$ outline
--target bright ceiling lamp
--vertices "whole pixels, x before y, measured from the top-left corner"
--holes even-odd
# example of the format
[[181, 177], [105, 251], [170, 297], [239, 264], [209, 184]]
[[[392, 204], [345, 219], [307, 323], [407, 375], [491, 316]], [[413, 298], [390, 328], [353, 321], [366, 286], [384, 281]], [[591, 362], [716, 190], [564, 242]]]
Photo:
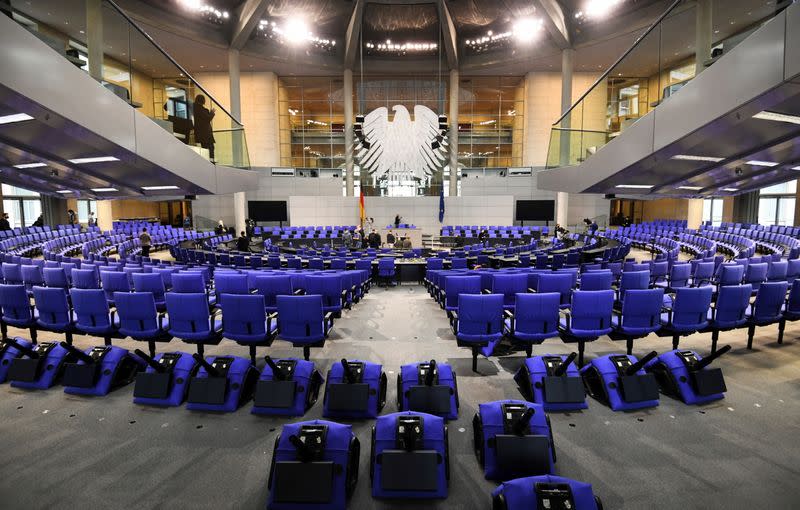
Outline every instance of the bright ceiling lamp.
[[779, 165], [779, 163], [775, 162], [766, 161], [758, 160], [751, 160], [746, 162], [746, 164], [753, 166], [770, 167], [774, 167]]
[[175, 190], [180, 189], [178, 186], [170, 185], [165, 185], [161, 186], [146, 186], [142, 187], [142, 190], [149, 191], [171, 190]]
[[294, 45], [298, 45], [312, 38], [313, 37], [306, 22], [301, 18], [297, 17], [295, 18], [290, 18], [282, 28], [283, 36], [288, 43]]
[[179, 0], [180, 3], [185, 7], [190, 9], [194, 9], [196, 10], [201, 8], [203, 4], [202, 1], [198, 0]]
[[699, 186], [679, 186], [678, 189], [684, 190], [697, 191], [701, 190], [703, 188]]
[[71, 190], [58, 190], [55, 192], [62, 194], [66, 194], [73, 193], [73, 191]]
[[796, 166], [798, 167], [793, 167], [792, 170], [795, 170], [800, 171], [800, 166]]
[[727, 192], [736, 192], [740, 190], [737, 188], [723, 188], [720, 190]]
[[112, 187], [109, 187], [105, 188], [91, 188], [91, 191], [96, 192], [115, 192], [119, 190], [117, 189]]
[[43, 167], [48, 166], [44, 163], [40, 162], [36, 162], [34, 163], [30, 163], [14, 165], [13, 164], [14, 168], [21, 169], [26, 169]]
[[71, 163], [76, 164], [83, 164], [105, 162], [110, 162], [119, 161], [119, 159], [115, 157], [111, 156], [101, 156], [99, 157], [94, 157], [78, 158], [67, 160]]
[[766, 120], [796, 124], [800, 125], [800, 116], [791, 115], [768, 111], [763, 111], [753, 116], [753, 118], [762, 120]]
[[676, 160], [694, 161], [715, 162], [719, 162], [723, 160], [723, 158], [707, 156], [687, 155], [683, 154], [679, 154], [671, 157], [671, 159]]
[[654, 185], [634, 184], [621, 184], [615, 186], [616, 188], [629, 189], [650, 189], [654, 187]]
[[18, 114], [13, 114], [2, 116], [0, 116], [0, 124], [5, 124], [25, 121], [34, 119], [33, 117], [27, 114], [23, 113], [16, 113]]
[[575, 18], [603, 18], [610, 14], [613, 9], [623, 2], [620, 0], [587, 0], [584, 4], [583, 9], [575, 14]]
[[513, 34], [516, 39], [521, 42], [530, 42], [535, 39], [543, 27], [543, 22], [541, 19], [531, 18], [522, 18], [514, 23], [512, 31]]

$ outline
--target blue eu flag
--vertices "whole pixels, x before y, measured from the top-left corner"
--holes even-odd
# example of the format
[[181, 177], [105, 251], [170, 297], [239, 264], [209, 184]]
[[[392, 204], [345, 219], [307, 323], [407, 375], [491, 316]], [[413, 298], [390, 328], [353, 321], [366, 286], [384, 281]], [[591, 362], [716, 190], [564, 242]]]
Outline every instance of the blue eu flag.
[[443, 189], [443, 185], [440, 191], [439, 212], [439, 222], [442, 223], [444, 218], [445, 212], [445, 203]]

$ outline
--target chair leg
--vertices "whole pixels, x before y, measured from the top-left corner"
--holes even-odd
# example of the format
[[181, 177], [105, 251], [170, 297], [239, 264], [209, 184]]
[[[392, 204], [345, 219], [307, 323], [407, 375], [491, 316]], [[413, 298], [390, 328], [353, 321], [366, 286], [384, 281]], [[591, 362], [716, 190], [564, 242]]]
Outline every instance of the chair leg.
[[755, 324], [751, 324], [748, 328], [748, 335], [747, 348], [748, 350], [752, 350], [753, 337], [754, 337], [755, 329]]
[[73, 343], [73, 337], [72, 332], [67, 331], [65, 334], [67, 344], [70, 345], [74, 344]]
[[30, 328], [31, 340], [33, 344], [36, 344], [37, 343], [38, 335], [38, 331], [33, 327]]
[[200, 343], [197, 344], [197, 352], [199, 356], [204, 358], [204, 344]]
[[149, 354], [151, 358], [155, 358], [156, 354], [156, 346], [154, 340], [149, 340], [151, 341], [148, 341]]
[[712, 339], [711, 354], [715, 353], [717, 349], [718, 340], [719, 336], [719, 330], [714, 330], [712, 333]]
[[627, 353], [628, 355], [632, 355], [633, 343], [633, 338], [627, 338], [626, 341]]
[[478, 357], [480, 351], [479, 347], [475, 346], [473, 346], [472, 351], [472, 370], [474, 373], [478, 373], [477, 367]]
[[305, 346], [303, 347], [304, 359], [307, 361], [311, 360], [310, 359], [310, 346]]
[[109, 338], [108, 336], [104, 337], [104, 345], [106, 346], [110, 346], [112, 345], [110, 336]]
[[528, 358], [530, 358], [532, 355], [532, 344], [528, 343], [525, 348], [526, 356]]
[[783, 339], [786, 322], [785, 319], [781, 319], [779, 323], [778, 330], [779, 330], [777, 342], [778, 344], [782, 344], [783, 343]]
[[249, 348], [250, 355], [251, 361], [254, 367], [256, 364], [256, 346], [254, 345], [250, 345]]
[[578, 366], [581, 367], [584, 365], [584, 361], [585, 341], [583, 340], [578, 340]]
[[680, 336], [678, 334], [674, 334], [672, 340], [672, 348], [673, 350], [677, 350], [679, 345]]

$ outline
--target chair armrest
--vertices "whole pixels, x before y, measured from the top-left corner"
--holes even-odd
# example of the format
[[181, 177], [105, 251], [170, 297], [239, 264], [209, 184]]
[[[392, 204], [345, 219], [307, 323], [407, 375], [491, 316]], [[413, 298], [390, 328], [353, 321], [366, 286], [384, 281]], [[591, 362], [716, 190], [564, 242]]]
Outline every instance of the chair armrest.
[[492, 294], [492, 291], [488, 289], [482, 289], [481, 292], [481, 294]]
[[217, 330], [213, 327], [216, 321], [216, 317], [220, 314], [220, 310], [216, 308], [214, 310], [209, 317], [209, 322], [210, 330], [212, 331], [216, 331]]
[[571, 313], [568, 309], [563, 309], [559, 311], [559, 315], [563, 315], [566, 320], [566, 329], [570, 329], [571, 325]]
[[529, 287], [527, 290], [528, 293], [535, 293], [538, 292], [534, 289]]
[[510, 310], [504, 310], [503, 314], [504, 316], [504, 318], [512, 320], [514, 319], [514, 312], [513, 312]]
[[163, 329], [163, 322], [168, 313], [165, 312], [158, 312], [157, 317], [158, 317], [158, 321], [159, 329]]
[[301, 295], [305, 294], [305, 291], [302, 289], [296, 289], [293, 291], [293, 295]]

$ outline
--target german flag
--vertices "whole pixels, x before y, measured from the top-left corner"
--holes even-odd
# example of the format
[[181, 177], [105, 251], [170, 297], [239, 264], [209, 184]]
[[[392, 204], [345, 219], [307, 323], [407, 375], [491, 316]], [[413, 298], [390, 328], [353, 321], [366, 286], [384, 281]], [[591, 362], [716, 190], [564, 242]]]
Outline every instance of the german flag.
[[360, 192], [359, 206], [359, 210], [360, 224], [363, 229], [363, 224], [366, 217], [365, 214], [365, 205], [363, 191]]

